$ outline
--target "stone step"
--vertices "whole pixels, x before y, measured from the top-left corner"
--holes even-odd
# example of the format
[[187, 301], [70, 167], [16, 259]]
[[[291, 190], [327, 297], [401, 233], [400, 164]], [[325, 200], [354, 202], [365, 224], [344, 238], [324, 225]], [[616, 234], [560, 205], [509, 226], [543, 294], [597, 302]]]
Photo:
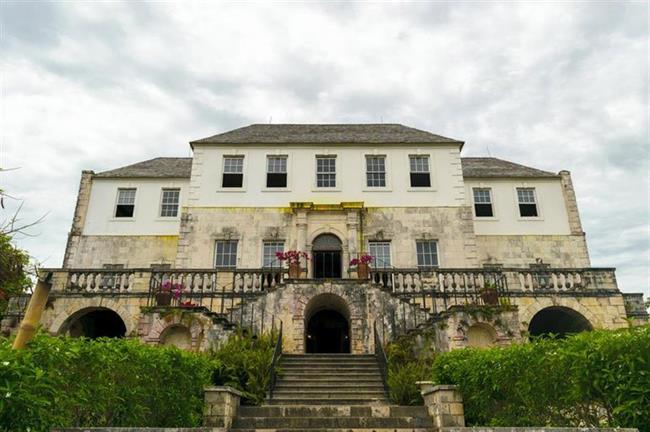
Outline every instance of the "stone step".
[[275, 391], [290, 389], [337, 389], [348, 388], [362, 390], [384, 390], [383, 382], [380, 380], [372, 380], [360, 381], [358, 380], [346, 382], [332, 382], [308, 380], [298, 382], [285, 380], [280, 380], [275, 387]]
[[303, 398], [287, 397], [276, 397], [274, 394], [273, 398], [265, 401], [265, 405], [365, 405], [388, 404], [388, 400], [384, 397], [370, 398], [341, 398], [337, 399], [313, 397]]
[[373, 371], [354, 370], [350, 371], [348, 370], [332, 372], [325, 371], [299, 370], [286, 370], [280, 369], [280, 378], [290, 377], [305, 378], [310, 378], [321, 377], [325, 379], [331, 379], [339, 377], [347, 379], [357, 377], [361, 378], [374, 377], [379, 377], [381, 380], [381, 374], [379, 370]]
[[376, 358], [374, 354], [361, 354], [339, 353], [322, 353], [314, 354], [307, 353], [303, 354], [283, 354], [281, 358], [344, 358]]
[[242, 417], [356, 417], [428, 417], [427, 409], [423, 406], [376, 405], [378, 406], [358, 405], [319, 405], [315, 406], [309, 405], [264, 405], [260, 406], [240, 406], [238, 415]]
[[287, 429], [289, 428], [275, 429], [271, 428], [267, 429], [259, 428], [260, 429], [250, 428], [233, 428], [230, 430], [240, 432], [296, 432], [300, 431], [317, 432], [436, 432], [439, 430], [432, 428], [415, 428], [410, 427], [406, 428], [303, 428]]
[[316, 366], [329, 366], [331, 367], [348, 366], [378, 367], [377, 361], [301, 361], [303, 360], [297, 361], [281, 361], [280, 364], [284, 367], [298, 367], [303, 366], [307, 367]]
[[319, 365], [315, 364], [311, 365], [286, 365], [281, 363], [279, 367], [281, 371], [320, 371], [325, 372], [348, 371], [352, 372], [359, 371], [359, 372], [366, 371], [379, 371], [378, 365], [339, 365], [335, 364], [329, 365]]
[[382, 381], [381, 375], [372, 373], [373, 374], [365, 374], [361, 376], [358, 374], [347, 376], [338, 375], [326, 376], [318, 375], [298, 376], [298, 377], [287, 375], [282, 375], [277, 378], [284, 382], [293, 382], [297, 384], [306, 382], [321, 383], [333, 383], [364, 382], [373, 382]]
[[274, 395], [295, 394], [329, 393], [344, 394], [357, 392], [362, 394], [373, 393], [384, 394], [384, 388], [382, 384], [375, 384], [373, 385], [349, 385], [345, 386], [337, 385], [302, 386], [297, 386], [277, 385], [274, 391]]
[[289, 418], [285, 417], [240, 417], [235, 420], [234, 427], [239, 428], [271, 429], [276, 428], [306, 429], [323, 428], [397, 428], [430, 427], [434, 426], [430, 418], [418, 417], [293, 417]]

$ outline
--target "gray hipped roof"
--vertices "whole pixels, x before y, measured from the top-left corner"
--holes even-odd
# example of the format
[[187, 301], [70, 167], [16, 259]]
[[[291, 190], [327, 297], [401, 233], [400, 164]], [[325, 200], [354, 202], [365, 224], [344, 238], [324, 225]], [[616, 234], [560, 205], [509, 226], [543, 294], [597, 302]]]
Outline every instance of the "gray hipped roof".
[[381, 143], [392, 144], [437, 143], [447, 143], [462, 144], [463, 142], [399, 124], [254, 124], [236, 129], [209, 137], [193, 141], [189, 144], [268, 144], [272, 143], [281, 144], [377, 144]]
[[183, 158], [175, 157], [160, 157], [156, 158], [115, 169], [98, 173], [94, 175], [95, 177], [118, 178], [190, 178], [191, 172], [192, 158], [188, 157]]
[[[95, 174], [95, 177], [104, 178], [190, 178], [191, 172], [192, 158], [160, 157], [123, 167]], [[461, 158], [464, 178], [539, 178], [558, 177], [558, 175], [550, 172], [540, 170], [500, 159], [489, 157], [471, 157], [467, 158]]]

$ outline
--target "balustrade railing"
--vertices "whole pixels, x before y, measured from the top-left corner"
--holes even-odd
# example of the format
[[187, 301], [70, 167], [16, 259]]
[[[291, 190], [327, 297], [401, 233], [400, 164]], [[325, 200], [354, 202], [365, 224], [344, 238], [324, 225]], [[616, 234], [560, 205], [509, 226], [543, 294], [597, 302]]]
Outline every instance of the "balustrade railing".
[[133, 285], [135, 274], [135, 269], [89, 269], [87, 270], [68, 270], [68, 275], [65, 288], [69, 291], [88, 292], [126, 292], [130, 291]]

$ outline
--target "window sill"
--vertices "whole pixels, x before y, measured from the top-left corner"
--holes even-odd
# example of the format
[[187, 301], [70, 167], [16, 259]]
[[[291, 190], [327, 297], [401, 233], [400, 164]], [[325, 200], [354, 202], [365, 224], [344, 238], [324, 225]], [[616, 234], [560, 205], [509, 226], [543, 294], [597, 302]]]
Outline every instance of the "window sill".
[[113, 217], [109, 219], [112, 222], [135, 222], [136, 219], [133, 217]]
[[362, 189], [362, 192], [392, 192], [392, 188], [384, 187], [367, 188], [369, 187]]
[[544, 220], [543, 217], [539, 216], [533, 217], [525, 217], [519, 216], [517, 220], [520, 221], [542, 221]]
[[410, 187], [406, 189], [409, 192], [432, 192], [436, 190], [434, 187]]
[[217, 191], [220, 192], [226, 192], [230, 193], [235, 192], [246, 192], [246, 188], [218, 188]]
[[476, 221], [498, 221], [499, 219], [500, 218], [494, 217], [485, 217], [475, 216], [472, 218]]
[[271, 188], [267, 187], [260, 190], [263, 192], [291, 192], [291, 189], [287, 188], [277, 187], [279, 188]]
[[341, 189], [337, 188], [312, 188], [312, 192], [341, 192]]
[[154, 220], [162, 222], [179, 221], [180, 219], [180, 217], [158, 217]]

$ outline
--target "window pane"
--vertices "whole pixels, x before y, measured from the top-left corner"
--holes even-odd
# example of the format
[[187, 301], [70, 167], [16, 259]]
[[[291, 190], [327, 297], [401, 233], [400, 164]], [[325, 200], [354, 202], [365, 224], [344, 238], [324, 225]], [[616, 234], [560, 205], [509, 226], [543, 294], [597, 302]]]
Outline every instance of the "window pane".
[[115, 212], [115, 217], [133, 217], [134, 213], [134, 208], [136, 189], [134, 188], [118, 188], [118, 194]]
[[287, 173], [287, 156], [267, 156], [267, 173]]
[[224, 173], [223, 176], [222, 187], [227, 188], [231, 187], [236, 188], [241, 188], [243, 185], [243, 174], [232, 174]]
[[532, 188], [518, 188], [517, 190], [518, 200], [520, 204], [526, 204], [535, 203], [535, 196], [534, 189]]
[[478, 217], [493, 217], [493, 213], [492, 204], [476, 204], [474, 205], [475, 211], [475, 215]]
[[374, 260], [372, 265], [376, 268], [385, 268], [391, 266], [390, 247], [390, 242], [385, 242], [373, 241], [369, 243], [369, 254], [373, 256]]
[[176, 217], [178, 213], [179, 202], [180, 194], [180, 189], [163, 189], [162, 195], [161, 210], [160, 217]]
[[491, 203], [491, 198], [490, 189], [481, 189], [475, 188], [474, 190], [473, 188], [474, 202], [477, 203], [485, 204], [487, 203]]
[[366, 156], [366, 163], [367, 185], [369, 187], [386, 187], [385, 161], [385, 156]]
[[437, 241], [418, 241], [416, 244], [417, 259], [419, 267], [434, 267], [438, 265], [437, 248]]
[[236, 267], [237, 249], [237, 241], [217, 241], [215, 251], [215, 267]]
[[272, 188], [276, 187], [281, 188], [287, 187], [287, 173], [267, 173], [267, 182], [266, 184], [267, 188]]
[[269, 241], [263, 243], [263, 267], [282, 267], [282, 262], [277, 259], [276, 254], [278, 252], [284, 252], [284, 241]]
[[430, 177], [429, 173], [410, 173], [411, 188], [412, 187], [430, 187], [431, 185]]
[[413, 173], [429, 173], [429, 156], [424, 155], [422, 156], [409, 156], [410, 160], [410, 171]]
[[536, 204], [519, 204], [520, 216], [523, 217], [537, 217], [538, 213]]

